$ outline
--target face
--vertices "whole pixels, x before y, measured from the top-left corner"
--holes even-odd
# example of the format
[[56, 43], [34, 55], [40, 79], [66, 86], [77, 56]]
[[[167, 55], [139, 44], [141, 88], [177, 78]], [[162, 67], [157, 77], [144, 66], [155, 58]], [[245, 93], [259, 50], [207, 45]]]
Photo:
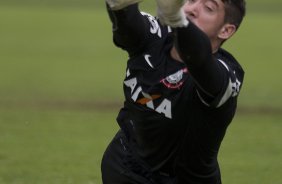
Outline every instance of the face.
[[211, 41], [218, 39], [218, 37], [223, 28], [224, 24], [224, 18], [225, 14], [224, 3], [220, 0], [187, 0], [187, 1], [183, 6], [184, 11], [188, 19], [194, 23], [197, 26], [204, 32], [207, 34]]

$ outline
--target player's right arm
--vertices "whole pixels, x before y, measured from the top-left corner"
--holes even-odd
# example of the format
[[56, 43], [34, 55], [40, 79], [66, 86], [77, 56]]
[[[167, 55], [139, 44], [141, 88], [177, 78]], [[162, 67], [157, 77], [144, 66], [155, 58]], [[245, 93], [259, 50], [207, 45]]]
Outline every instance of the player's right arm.
[[139, 10], [138, 5], [139, 0], [106, 0], [107, 4], [107, 8], [110, 19], [112, 23], [113, 39], [114, 43], [119, 47], [129, 52], [131, 56], [143, 47], [144, 47], [146, 41], [147, 41], [146, 37], [147, 33], [150, 28], [150, 24], [148, 20], [143, 16]]

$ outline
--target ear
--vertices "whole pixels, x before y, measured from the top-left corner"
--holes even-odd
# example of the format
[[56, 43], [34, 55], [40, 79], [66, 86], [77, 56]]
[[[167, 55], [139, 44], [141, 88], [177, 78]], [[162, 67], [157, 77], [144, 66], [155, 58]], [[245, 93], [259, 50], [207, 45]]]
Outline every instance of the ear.
[[229, 39], [236, 31], [237, 28], [236, 27], [234, 24], [226, 23], [226, 25], [225, 23], [219, 32], [218, 37], [219, 38], [225, 40]]

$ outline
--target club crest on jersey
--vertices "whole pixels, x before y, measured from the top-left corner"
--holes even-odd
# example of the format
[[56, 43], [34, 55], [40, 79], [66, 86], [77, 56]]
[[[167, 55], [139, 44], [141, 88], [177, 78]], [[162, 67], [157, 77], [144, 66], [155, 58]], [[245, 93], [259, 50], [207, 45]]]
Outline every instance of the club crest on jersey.
[[171, 89], [175, 89], [179, 88], [178, 89], [183, 85], [184, 81], [182, 80], [183, 78], [184, 73], [188, 73], [188, 69], [187, 68], [183, 68], [185, 69], [182, 69], [173, 74], [170, 75], [160, 81], [162, 83], [168, 88]]

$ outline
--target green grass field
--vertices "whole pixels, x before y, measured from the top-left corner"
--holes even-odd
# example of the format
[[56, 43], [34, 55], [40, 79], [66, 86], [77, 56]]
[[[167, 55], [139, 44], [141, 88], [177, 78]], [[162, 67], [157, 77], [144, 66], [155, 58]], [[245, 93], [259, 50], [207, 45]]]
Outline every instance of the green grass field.
[[[15, 0], [11, 1], [4, 0], [0, 2], [0, 119], [0, 184], [101, 184], [100, 163], [103, 152], [114, 133], [118, 128], [115, 122], [115, 118], [119, 108], [122, 104], [122, 80], [124, 75], [126, 54], [113, 46], [111, 38], [111, 25], [101, 2], [93, 1], [42, 1], [29, 0], [24, 3]], [[282, 28], [281, 14], [282, 2], [274, 0], [268, 3], [253, 0], [248, 3], [250, 10], [239, 32], [224, 47], [230, 50], [241, 62], [246, 72], [244, 86], [239, 99], [239, 109], [236, 117], [231, 125], [223, 142], [219, 157], [223, 176], [223, 183], [230, 184], [282, 184], [282, 133], [282, 90], [280, 69], [282, 65], [280, 61], [282, 47], [282, 43], [279, 35]], [[150, 12], [154, 12], [152, 2], [147, 2], [141, 5]]]

